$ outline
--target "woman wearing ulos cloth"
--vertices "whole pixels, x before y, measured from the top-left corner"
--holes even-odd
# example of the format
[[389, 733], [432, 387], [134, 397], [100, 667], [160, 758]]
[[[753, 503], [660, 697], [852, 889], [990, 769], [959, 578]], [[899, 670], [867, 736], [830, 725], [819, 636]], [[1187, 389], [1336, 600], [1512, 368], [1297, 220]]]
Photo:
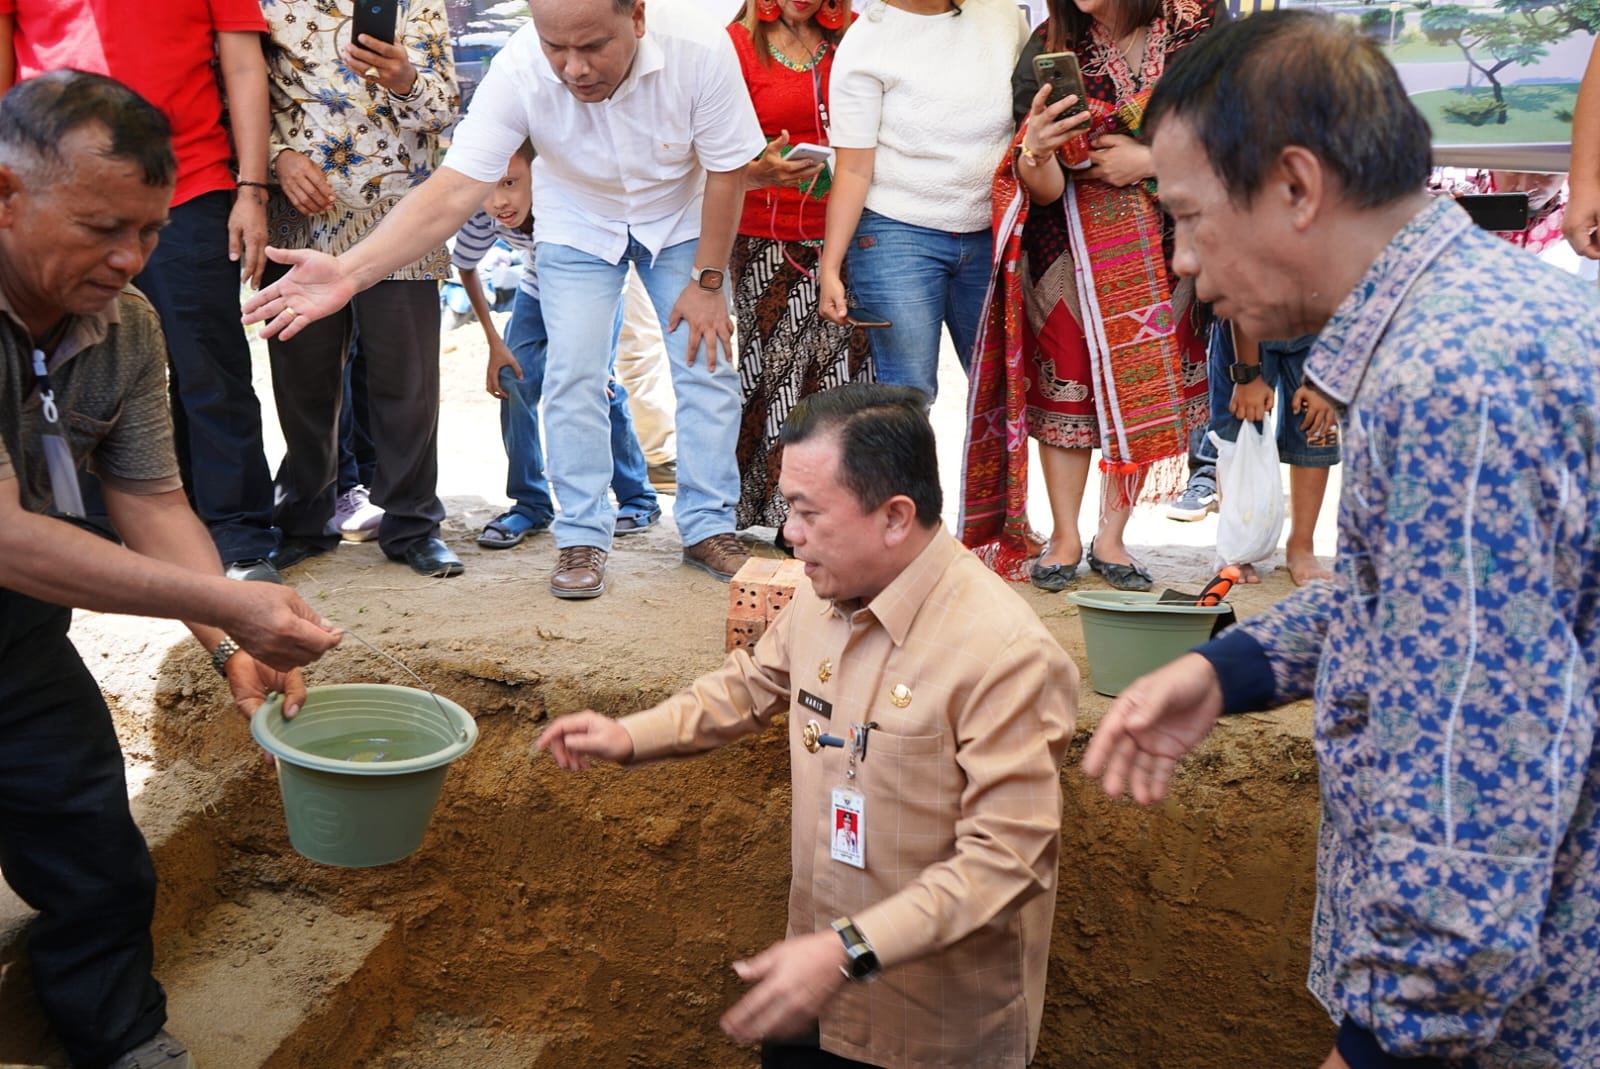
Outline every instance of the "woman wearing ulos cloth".
[[746, 170], [747, 192], [730, 263], [737, 317], [743, 411], [737, 450], [742, 492], [735, 511], [737, 527], [770, 526], [781, 529], [788, 509], [777, 487], [781, 455], [779, 433], [795, 402], [815, 392], [850, 382], [872, 380], [869, 344], [862, 330], [825, 321], [818, 313], [817, 267], [825, 223], [825, 205], [832, 169], [814, 160], [788, 156], [795, 145], [828, 145], [827, 98], [835, 50], [851, 18], [847, 0], [748, 0], [738, 20], [728, 27], [768, 147]]
[[[1171, 271], [1172, 227], [1157, 203], [1149, 149], [1140, 139], [1144, 105], [1171, 58], [1226, 15], [1220, 0], [1050, 0], [1050, 18], [1028, 41], [1012, 81], [1020, 131], [994, 177], [996, 272], [988, 315], [973, 367], [961, 519], [962, 538], [1007, 579], [1030, 577], [1039, 588], [1056, 592], [1072, 584], [1082, 560], [1118, 590], [1148, 590], [1152, 579], [1124, 545], [1123, 533], [1134, 503], [1168, 497], [1181, 482], [1190, 430], [1207, 419], [1205, 331], [1209, 310], [1195, 301], [1192, 284]], [[1047, 107], [1049, 91], [1034, 74], [1034, 56], [1065, 51], [1077, 54], [1088, 99], [1088, 130], [1067, 99]], [[1050, 541], [1029, 568], [1036, 546], [1027, 525], [1027, 444], [1037, 437], [1054, 527]], [[1085, 553], [1077, 526], [1092, 450], [1102, 449], [1103, 493], [1097, 534]]]
[[1025, 18], [1011, 0], [871, 0], [840, 46], [829, 95], [831, 141], [839, 157], [827, 211], [827, 229], [820, 269], [822, 315], [836, 323], [845, 323], [850, 307], [843, 274], [848, 265], [850, 294], [866, 309], [892, 324], [869, 332], [875, 373], [878, 382], [915, 387], [934, 398], [942, 329], [948, 327], [963, 369], [968, 366], [982, 314], [992, 246], [989, 185], [994, 160], [1003, 152], [1014, 131], [1008, 76], [1029, 33]]

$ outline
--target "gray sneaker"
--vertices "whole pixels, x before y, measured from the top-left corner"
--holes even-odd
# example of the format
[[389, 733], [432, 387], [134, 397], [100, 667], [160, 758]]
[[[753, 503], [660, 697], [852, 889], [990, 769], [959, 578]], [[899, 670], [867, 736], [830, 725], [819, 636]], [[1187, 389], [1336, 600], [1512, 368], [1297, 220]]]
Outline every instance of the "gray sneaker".
[[1191, 481], [1182, 494], [1168, 505], [1165, 513], [1169, 519], [1181, 522], [1191, 522], [1201, 520], [1209, 513], [1216, 511], [1218, 507], [1218, 497], [1214, 484], [1207, 480], [1196, 478]]
[[129, 1051], [111, 1063], [108, 1069], [198, 1069], [198, 1063], [187, 1051], [183, 1044], [163, 1029], [147, 1042]]

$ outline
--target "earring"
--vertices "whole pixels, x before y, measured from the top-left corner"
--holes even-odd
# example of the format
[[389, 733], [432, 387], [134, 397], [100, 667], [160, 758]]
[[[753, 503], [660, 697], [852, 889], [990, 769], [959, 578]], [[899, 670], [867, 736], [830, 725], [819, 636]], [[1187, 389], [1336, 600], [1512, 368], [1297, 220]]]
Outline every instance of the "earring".
[[815, 18], [819, 25], [830, 30], [835, 30], [844, 25], [846, 16], [845, 7], [841, 0], [826, 0], [817, 11]]
[[756, 14], [761, 21], [769, 23], [778, 20], [781, 14], [781, 10], [778, 0], [757, 0], [756, 7]]

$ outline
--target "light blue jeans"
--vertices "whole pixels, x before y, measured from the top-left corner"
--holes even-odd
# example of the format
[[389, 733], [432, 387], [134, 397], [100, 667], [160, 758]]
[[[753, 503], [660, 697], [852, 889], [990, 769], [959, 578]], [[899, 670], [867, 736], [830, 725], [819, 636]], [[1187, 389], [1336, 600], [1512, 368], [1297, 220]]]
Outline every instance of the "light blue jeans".
[[678, 443], [676, 521], [685, 546], [735, 529], [734, 508], [740, 489], [735, 451], [741, 413], [740, 378], [729, 353], [719, 354], [715, 371], [708, 371], [703, 348], [691, 368], [687, 362], [687, 324], [670, 333], [665, 328], [672, 307], [691, 279], [696, 241], [665, 247], [654, 259], [638, 240], [632, 240], [617, 264], [567, 246], [546, 242], [536, 244], [536, 260], [548, 346], [544, 410], [549, 477], [560, 509], [552, 529], [557, 547], [592, 546], [609, 550], [616, 516], [606, 491], [613, 472], [607, 393], [614, 326], [622, 300], [629, 261], [635, 264], [662, 325], [675, 395]]
[[[507, 396], [501, 401], [501, 430], [508, 461], [507, 493], [513, 502], [512, 512], [524, 517], [536, 532], [551, 525], [554, 512], [541, 444], [539, 410], [546, 375], [547, 355], [547, 334], [540, 300], [519, 289], [514, 299], [512, 316], [504, 337], [524, 376], [520, 381], [508, 366], [499, 371], [499, 384]], [[614, 381], [609, 406], [609, 421], [613, 468], [610, 484], [618, 502], [618, 515], [644, 519], [658, 507], [656, 495], [647, 478], [647, 464], [632, 427], [625, 389]], [[620, 320], [614, 320], [612, 353]]]
[[857, 304], [892, 321], [892, 327], [868, 330], [877, 382], [918, 388], [928, 395], [931, 404], [938, 391], [937, 370], [942, 326], [948, 325], [962, 370], [969, 370], [988, 285], [993, 252], [991, 230], [956, 234], [903, 223], [865, 209], [846, 253], [850, 290]]

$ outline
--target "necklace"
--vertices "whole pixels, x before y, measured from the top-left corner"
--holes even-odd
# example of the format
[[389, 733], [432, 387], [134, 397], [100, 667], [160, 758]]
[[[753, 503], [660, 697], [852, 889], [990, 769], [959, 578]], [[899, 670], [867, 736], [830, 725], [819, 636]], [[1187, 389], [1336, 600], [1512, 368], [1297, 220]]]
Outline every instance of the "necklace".
[[1142, 56], [1143, 48], [1147, 38], [1145, 27], [1139, 26], [1126, 36], [1117, 40], [1116, 47], [1129, 68], [1137, 74], [1142, 66]]
[[804, 38], [785, 21], [779, 19], [778, 24], [782, 26], [786, 32], [806, 58], [799, 61], [778, 46], [769, 36], [767, 47], [769, 54], [781, 64], [791, 70], [802, 72], [811, 70], [823, 59], [827, 52], [829, 42], [823, 37], [814, 49], [806, 44]]

